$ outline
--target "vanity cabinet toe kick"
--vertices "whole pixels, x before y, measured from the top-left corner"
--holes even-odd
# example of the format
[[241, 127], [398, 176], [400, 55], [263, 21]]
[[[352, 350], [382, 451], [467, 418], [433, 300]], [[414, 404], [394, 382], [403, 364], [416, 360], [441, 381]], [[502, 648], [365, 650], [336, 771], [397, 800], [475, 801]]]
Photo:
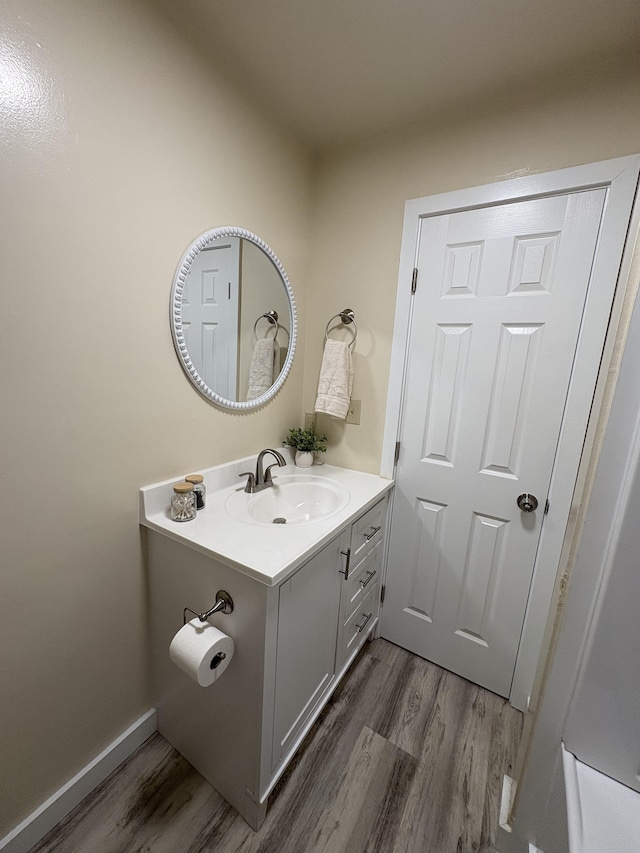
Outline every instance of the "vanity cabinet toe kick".
[[[228, 800], [254, 829], [258, 829], [265, 818], [269, 794], [366, 640], [370, 638], [379, 618], [383, 545], [388, 500], [386, 492], [376, 504], [335, 534], [334, 538], [284, 581], [273, 588], [257, 582], [212, 559], [191, 550], [178, 574], [175, 554], [185, 556], [187, 549], [150, 531], [149, 561], [151, 581], [152, 666], [160, 733]], [[178, 609], [208, 599], [211, 589], [220, 587], [229, 591], [235, 603], [233, 615], [215, 615], [210, 622], [235, 639], [235, 658], [221, 679], [209, 688], [200, 688], [169, 661], [167, 652]]]

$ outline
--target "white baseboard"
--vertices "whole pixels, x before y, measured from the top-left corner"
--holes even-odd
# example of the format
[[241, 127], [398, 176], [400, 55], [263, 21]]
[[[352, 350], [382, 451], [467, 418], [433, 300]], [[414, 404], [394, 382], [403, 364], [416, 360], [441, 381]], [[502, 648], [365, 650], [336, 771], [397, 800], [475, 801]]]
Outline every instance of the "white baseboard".
[[137, 720], [93, 760], [57, 791], [12, 831], [0, 840], [0, 850], [4, 853], [26, 853], [37, 843], [116, 768], [157, 730], [155, 709], [151, 709]]
[[517, 786], [517, 782], [512, 778], [506, 774], [503, 775], [503, 783], [499, 816], [499, 825], [505, 832], [511, 832], [510, 817]]

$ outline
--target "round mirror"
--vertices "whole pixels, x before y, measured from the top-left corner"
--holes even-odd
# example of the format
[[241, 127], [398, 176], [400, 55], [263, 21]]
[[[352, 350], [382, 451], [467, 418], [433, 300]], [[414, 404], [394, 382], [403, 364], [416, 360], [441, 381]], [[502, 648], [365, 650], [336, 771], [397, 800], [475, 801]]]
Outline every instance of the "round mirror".
[[240, 410], [256, 408], [271, 399], [283, 384], [290, 371], [295, 351], [297, 331], [295, 303], [292, 289], [285, 271], [277, 256], [265, 242], [251, 232], [236, 227], [222, 227], [205, 232], [190, 245], [182, 258], [174, 279], [171, 296], [171, 328], [177, 355], [189, 379], [206, 398], [222, 407]]

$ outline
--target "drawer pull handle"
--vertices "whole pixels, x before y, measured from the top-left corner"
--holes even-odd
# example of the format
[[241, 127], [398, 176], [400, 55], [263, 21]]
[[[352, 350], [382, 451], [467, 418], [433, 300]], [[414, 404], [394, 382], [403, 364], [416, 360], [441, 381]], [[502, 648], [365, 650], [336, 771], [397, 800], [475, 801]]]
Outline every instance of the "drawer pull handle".
[[368, 577], [364, 580], [361, 579], [359, 582], [361, 586], [363, 589], [366, 587], [376, 574], [376, 570], [370, 571], [371, 570], [367, 571]]
[[373, 615], [373, 612], [370, 612], [370, 613], [366, 615], [364, 622], [360, 625], [356, 624], [355, 627], [357, 628], [358, 632], [362, 632], [366, 626]]
[[381, 529], [381, 526], [377, 526], [373, 527], [370, 527], [371, 533], [367, 534], [365, 534], [365, 540], [368, 541], [372, 539]]
[[341, 550], [340, 553], [346, 557], [346, 562], [344, 570], [339, 570], [342, 575], [343, 573], [345, 580], [349, 578], [350, 564], [351, 548], [349, 548], [345, 551]]

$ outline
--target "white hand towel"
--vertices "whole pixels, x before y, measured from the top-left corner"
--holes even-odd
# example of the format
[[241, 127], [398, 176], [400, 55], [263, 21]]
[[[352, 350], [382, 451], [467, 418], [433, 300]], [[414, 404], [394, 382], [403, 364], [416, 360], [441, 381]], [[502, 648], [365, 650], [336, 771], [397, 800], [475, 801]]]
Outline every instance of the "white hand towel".
[[249, 369], [249, 382], [247, 396], [247, 400], [255, 399], [268, 391], [273, 384], [274, 378], [275, 349], [273, 338], [256, 340]]
[[320, 373], [315, 411], [328, 414], [336, 418], [344, 419], [348, 413], [353, 385], [353, 371], [351, 351], [348, 343], [341, 341], [330, 339], [326, 341]]

